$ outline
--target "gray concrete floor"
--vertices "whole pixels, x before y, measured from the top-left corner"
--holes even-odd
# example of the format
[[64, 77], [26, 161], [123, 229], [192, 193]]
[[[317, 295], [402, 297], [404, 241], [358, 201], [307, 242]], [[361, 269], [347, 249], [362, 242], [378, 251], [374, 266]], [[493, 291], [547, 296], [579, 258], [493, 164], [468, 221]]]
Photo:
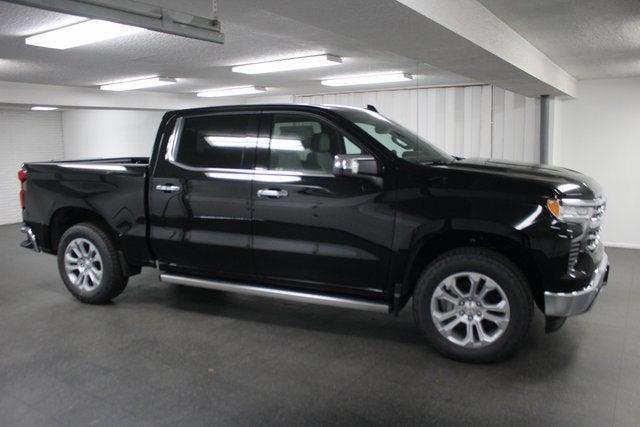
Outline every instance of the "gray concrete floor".
[[54, 257], [25, 251], [17, 246], [21, 238], [17, 225], [0, 227], [0, 425], [163, 425], [350, 424], [426, 424], [639, 425], [640, 417], [640, 251], [609, 249], [612, 267], [609, 287], [590, 314], [570, 320], [557, 334], [544, 335], [542, 316], [536, 316], [525, 348], [510, 362], [486, 366], [468, 365], [447, 360], [432, 351], [414, 328], [409, 307], [400, 317], [290, 303], [159, 284], [156, 271], [148, 270], [131, 280], [128, 289], [111, 306], [83, 306], [69, 295], [58, 277]]

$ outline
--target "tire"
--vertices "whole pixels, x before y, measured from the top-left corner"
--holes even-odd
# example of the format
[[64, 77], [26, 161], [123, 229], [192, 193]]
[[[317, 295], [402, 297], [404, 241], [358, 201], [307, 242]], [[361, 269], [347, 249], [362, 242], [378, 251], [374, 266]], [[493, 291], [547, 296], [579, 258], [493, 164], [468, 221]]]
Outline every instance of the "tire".
[[[527, 334], [533, 314], [533, 300], [528, 282], [519, 268], [505, 257], [491, 250], [480, 248], [460, 248], [443, 254], [426, 267], [416, 284], [413, 297], [413, 312], [416, 325], [424, 334], [431, 345], [442, 354], [451, 359], [475, 363], [489, 363], [503, 360], [513, 355]], [[476, 292], [471, 291], [474, 282]]]
[[112, 238], [99, 226], [93, 223], [81, 223], [71, 227], [62, 235], [58, 247], [58, 267], [60, 275], [65, 285], [71, 294], [81, 302], [91, 304], [106, 304], [123, 292], [128, 282], [128, 277], [124, 276], [117, 250]]

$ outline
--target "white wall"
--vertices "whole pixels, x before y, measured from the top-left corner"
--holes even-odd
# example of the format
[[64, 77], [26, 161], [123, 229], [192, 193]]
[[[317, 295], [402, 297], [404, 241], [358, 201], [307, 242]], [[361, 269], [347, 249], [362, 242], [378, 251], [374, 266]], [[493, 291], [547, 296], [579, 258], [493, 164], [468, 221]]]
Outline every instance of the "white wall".
[[374, 105], [379, 112], [413, 130], [450, 154], [466, 157], [491, 157], [501, 159], [534, 162], [539, 161], [539, 100], [518, 95], [512, 92], [486, 85], [482, 86], [427, 88], [331, 94], [295, 97], [296, 102], [323, 104], [338, 104], [364, 107], [368, 104]]
[[0, 224], [19, 222], [21, 218], [21, 212], [18, 199], [19, 185], [17, 178], [17, 172], [23, 162], [42, 161], [63, 158], [63, 138], [60, 112], [39, 112], [12, 110], [0, 110]]
[[603, 236], [604, 241], [611, 245], [640, 248], [640, 228], [638, 223], [640, 204], [640, 78], [589, 80], [579, 82], [577, 99], [562, 101], [561, 130], [561, 140], [555, 144], [555, 163], [564, 166], [581, 171], [595, 178], [603, 185], [608, 201], [607, 213], [605, 217]]
[[260, 96], [248, 98], [245, 101], [246, 104], [258, 104], [277, 103], [281, 103], [285, 104], [294, 102], [294, 96], [290, 95], [275, 95], [271, 96]]
[[62, 112], [62, 124], [64, 135], [64, 159], [73, 159], [130, 156], [150, 156], [159, 123], [164, 113], [160, 111], [118, 110], [70, 110]]
[[493, 86], [493, 105], [492, 148], [490, 157], [498, 159], [515, 160], [538, 163], [540, 159], [540, 99], [527, 97]]

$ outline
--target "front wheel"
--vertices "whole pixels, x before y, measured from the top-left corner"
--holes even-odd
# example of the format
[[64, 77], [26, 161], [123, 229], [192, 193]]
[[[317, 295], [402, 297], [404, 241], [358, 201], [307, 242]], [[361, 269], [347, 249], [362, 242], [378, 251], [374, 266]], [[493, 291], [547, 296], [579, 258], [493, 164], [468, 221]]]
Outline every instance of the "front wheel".
[[446, 253], [431, 263], [425, 270], [417, 282], [413, 299], [413, 309], [415, 322], [436, 349], [449, 358], [470, 362], [490, 362], [502, 360], [512, 355], [526, 334], [532, 318], [533, 304], [528, 282], [518, 267], [502, 255], [486, 249], [476, 248], [463, 248]]
[[58, 247], [58, 264], [59, 272], [64, 283], [71, 294], [82, 302], [92, 304], [105, 304], [120, 294], [126, 287], [128, 280], [123, 274], [116, 247], [110, 236], [100, 227], [91, 223], [81, 223], [71, 227], [62, 235]]

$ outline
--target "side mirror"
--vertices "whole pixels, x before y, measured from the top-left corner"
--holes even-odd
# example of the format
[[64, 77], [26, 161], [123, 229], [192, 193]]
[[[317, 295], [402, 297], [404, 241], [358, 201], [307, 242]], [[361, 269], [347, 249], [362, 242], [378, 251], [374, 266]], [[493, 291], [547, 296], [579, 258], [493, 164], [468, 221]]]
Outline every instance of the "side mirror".
[[377, 161], [373, 156], [360, 154], [340, 154], [334, 156], [333, 173], [335, 175], [351, 176], [360, 175], [372, 175], [374, 176], [379, 174], [379, 167]]

